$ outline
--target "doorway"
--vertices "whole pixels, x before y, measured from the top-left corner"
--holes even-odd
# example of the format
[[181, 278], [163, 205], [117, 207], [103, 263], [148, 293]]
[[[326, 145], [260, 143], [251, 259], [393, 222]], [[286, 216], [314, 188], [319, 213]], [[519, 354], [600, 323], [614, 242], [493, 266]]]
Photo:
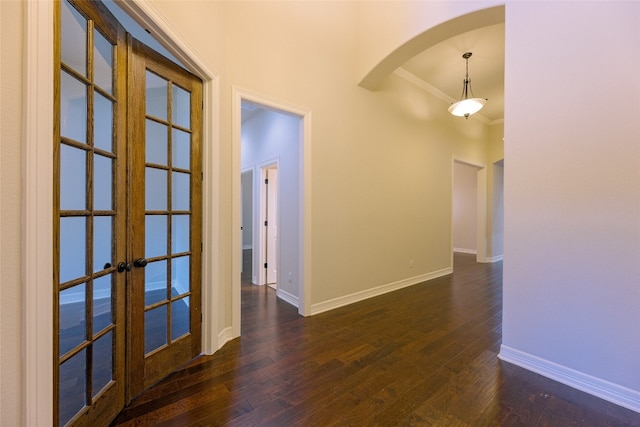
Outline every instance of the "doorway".
[[486, 168], [481, 166], [457, 160], [453, 160], [452, 205], [452, 252], [470, 253], [476, 255], [476, 262], [486, 262], [487, 235], [486, 230], [487, 207], [486, 202]]
[[[304, 157], [304, 141], [308, 141], [305, 129], [305, 117], [269, 100], [246, 95], [241, 96], [236, 92], [237, 110], [241, 119], [237, 122], [237, 137], [235, 141], [239, 159], [238, 178], [242, 179], [240, 171], [253, 170], [253, 227], [252, 256], [253, 284], [270, 286], [276, 290], [277, 297], [297, 307], [302, 314], [305, 309], [305, 264], [307, 256], [304, 246], [307, 225], [304, 206], [306, 202]], [[234, 335], [240, 322], [240, 276], [234, 279]], [[242, 202], [242, 194], [237, 194], [239, 209], [234, 217], [241, 221], [246, 204]], [[236, 242], [239, 256], [243, 245], [241, 234]], [[239, 266], [241, 257], [233, 264]]]
[[202, 81], [131, 37], [101, 2], [56, 2], [59, 30], [56, 34], [56, 108], [54, 112], [54, 233], [53, 237], [54, 279], [53, 306], [54, 424], [108, 424], [128, 400], [200, 352], [201, 344], [200, 294], [201, 290], [202, 181], [201, 132]]

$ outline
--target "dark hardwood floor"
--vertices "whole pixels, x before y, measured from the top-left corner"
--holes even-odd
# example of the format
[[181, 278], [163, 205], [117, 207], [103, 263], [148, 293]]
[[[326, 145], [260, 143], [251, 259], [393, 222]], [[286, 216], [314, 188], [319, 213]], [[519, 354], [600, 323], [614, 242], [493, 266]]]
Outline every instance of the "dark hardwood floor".
[[199, 357], [136, 398], [116, 419], [112, 425], [200, 426], [640, 426], [640, 414], [630, 411], [499, 360], [497, 354], [501, 340], [501, 285], [502, 263], [476, 264], [472, 255], [456, 254], [454, 258], [454, 274], [308, 318], [299, 317], [295, 308], [276, 298], [274, 289], [249, 285], [245, 274], [242, 289], [242, 337], [228, 343], [214, 355]]

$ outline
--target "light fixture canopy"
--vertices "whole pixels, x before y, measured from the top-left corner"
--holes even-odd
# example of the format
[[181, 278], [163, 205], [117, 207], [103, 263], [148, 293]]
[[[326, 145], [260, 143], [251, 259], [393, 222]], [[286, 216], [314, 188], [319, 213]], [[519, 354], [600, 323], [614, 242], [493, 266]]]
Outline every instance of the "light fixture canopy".
[[482, 109], [488, 99], [485, 98], [478, 98], [474, 97], [471, 87], [471, 80], [469, 79], [468, 66], [468, 61], [472, 54], [471, 52], [467, 52], [462, 55], [466, 62], [466, 71], [461, 98], [459, 101], [451, 104], [448, 110], [452, 115], [466, 118]]

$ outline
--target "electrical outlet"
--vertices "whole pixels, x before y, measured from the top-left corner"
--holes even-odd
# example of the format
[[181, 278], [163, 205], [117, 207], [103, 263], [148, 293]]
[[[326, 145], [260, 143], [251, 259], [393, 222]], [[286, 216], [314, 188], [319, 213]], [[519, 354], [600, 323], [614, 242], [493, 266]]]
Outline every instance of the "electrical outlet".
[[412, 268], [414, 267], [414, 261], [412, 258], [409, 262], [409, 267]]

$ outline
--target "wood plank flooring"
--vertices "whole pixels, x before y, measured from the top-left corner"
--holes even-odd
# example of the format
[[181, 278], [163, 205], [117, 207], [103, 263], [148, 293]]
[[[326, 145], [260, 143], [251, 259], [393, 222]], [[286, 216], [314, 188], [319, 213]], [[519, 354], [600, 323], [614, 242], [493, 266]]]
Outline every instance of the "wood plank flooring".
[[640, 414], [630, 411], [499, 360], [497, 354], [501, 340], [501, 287], [502, 263], [476, 264], [472, 255], [456, 254], [454, 258], [454, 274], [308, 318], [299, 317], [295, 308], [276, 298], [273, 289], [242, 284], [242, 337], [228, 343], [214, 355], [199, 357], [136, 398], [113, 422], [113, 426], [505, 426], [640, 426]]

